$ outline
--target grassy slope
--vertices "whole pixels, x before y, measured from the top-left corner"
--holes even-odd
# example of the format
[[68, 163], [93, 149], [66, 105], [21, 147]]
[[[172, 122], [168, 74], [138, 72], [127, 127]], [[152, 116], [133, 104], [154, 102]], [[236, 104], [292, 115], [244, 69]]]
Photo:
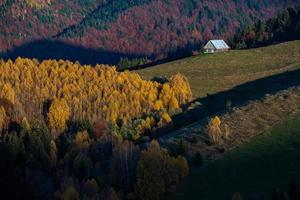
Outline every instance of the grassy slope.
[[190, 174], [177, 195], [177, 199], [190, 199], [213, 200], [226, 199], [230, 200], [233, 192], [240, 191], [246, 199], [255, 192], [270, 194], [275, 187], [286, 188], [291, 179], [300, 177], [300, 113], [296, 117], [277, 126], [268, 131], [264, 134], [256, 137], [247, 143], [226, 154], [222, 160], [218, 160], [212, 163], [207, 165], [203, 168], [198, 169]]
[[289, 70], [300, 68], [300, 40], [262, 48], [247, 50], [233, 50], [225, 53], [195, 56], [148, 68], [135, 71], [145, 78], [150, 79], [154, 77], [159, 77], [164, 76], [169, 77], [175, 73], [179, 72], [187, 76], [190, 82], [194, 98], [202, 97], [209, 93], [211, 94], [229, 89], [235, 86], [249, 81], [279, 73]]
[[[222, 123], [221, 126], [221, 130], [225, 131], [225, 123], [230, 132], [229, 139], [222, 141], [222, 146], [225, 151], [225, 153], [249, 140], [253, 137], [259, 135], [268, 129], [300, 112], [300, 87], [293, 87], [255, 101], [252, 101], [245, 105], [237, 108], [229, 112], [218, 113]], [[209, 145], [206, 141], [208, 140], [205, 128], [208, 119], [203, 119], [180, 129], [165, 135], [159, 138], [160, 143], [167, 146], [167, 145], [177, 143], [181, 140], [185, 141], [188, 145], [187, 154], [192, 157], [195, 152], [200, 152], [205, 162], [207, 162], [224, 156], [224, 152], [218, 151], [217, 145]], [[191, 138], [197, 139], [197, 142], [191, 140]]]
[[[231, 199], [232, 192], [239, 191], [248, 197], [254, 192], [267, 192], [268, 194], [276, 187], [285, 187], [294, 176], [300, 177], [300, 160], [296, 158], [300, 157], [300, 114], [296, 118], [272, 129], [265, 134], [256, 137], [248, 143], [226, 154], [222, 160], [219, 160], [193, 172], [183, 185], [177, 196], [177, 199]], [[225, 53], [206, 55], [199, 55], [136, 71], [145, 78], [149, 79], [159, 76], [164, 76], [168, 77], [178, 72], [185, 74], [189, 79], [194, 96], [194, 98], [203, 97], [208, 93], [215, 93], [226, 90], [249, 81], [300, 68], [300, 40], [257, 49], [245, 50], [235, 50]]]

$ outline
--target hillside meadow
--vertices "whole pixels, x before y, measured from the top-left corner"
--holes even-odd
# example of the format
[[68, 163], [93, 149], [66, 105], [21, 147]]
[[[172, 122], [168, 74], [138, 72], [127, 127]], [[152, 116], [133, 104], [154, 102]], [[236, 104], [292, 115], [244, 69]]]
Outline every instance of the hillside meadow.
[[238, 85], [261, 78], [294, 70], [300, 68], [300, 41], [289, 42], [255, 49], [245, 50], [232, 50], [228, 52], [215, 54], [203, 54], [151, 67], [135, 71], [145, 79], [152, 79], [156, 77], [169, 77], [178, 72], [184, 74], [189, 80], [194, 99], [205, 97], [208, 93], [211, 94], [230, 89]]
[[245, 199], [249, 199], [254, 193], [262, 195], [268, 198], [275, 188], [279, 188], [286, 189], [293, 178], [298, 180], [300, 176], [300, 112], [297, 115], [288, 119], [274, 127], [267, 130], [262, 134], [254, 138], [250, 141], [224, 155], [224, 157], [192, 172], [182, 185], [176, 197], [177, 200], [186, 199], [218, 200], [221, 199], [231, 199], [233, 192], [240, 192]]
[[[221, 122], [220, 128], [222, 133], [229, 133], [228, 138], [223, 138], [220, 144], [212, 144], [206, 142], [209, 141], [209, 134], [207, 134], [207, 125], [210, 117], [202, 119], [159, 138], [160, 143], [168, 146], [177, 144], [181, 141], [187, 143], [186, 154], [193, 158], [196, 152], [201, 153], [204, 162], [209, 162], [223, 156], [224, 152], [228, 152], [232, 149], [243, 144], [245, 142], [249, 141], [254, 137], [261, 134], [266, 130], [276, 125], [300, 112], [300, 87], [293, 87], [280, 91], [273, 95], [268, 95], [258, 100], [252, 101], [247, 104], [225, 112], [217, 114]], [[220, 148], [224, 149], [220, 152]]]

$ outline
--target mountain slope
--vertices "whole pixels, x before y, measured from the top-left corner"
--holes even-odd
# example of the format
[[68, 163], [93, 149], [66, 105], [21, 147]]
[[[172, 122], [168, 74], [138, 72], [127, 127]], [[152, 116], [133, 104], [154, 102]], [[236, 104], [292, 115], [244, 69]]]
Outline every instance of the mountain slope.
[[233, 0], [219, 1], [201, 1], [197, 0], [187, 1], [183, 0], [171, 1], [153, 0], [151, 1], [140, 1], [140, 4], [145, 3], [143, 6], [137, 6], [129, 9], [121, 14], [117, 20], [106, 21], [104, 24], [102, 18], [95, 18], [93, 14], [90, 19], [84, 19], [90, 23], [84, 23], [85, 25], [76, 26], [68, 31], [60, 37], [65, 41], [92, 48], [102, 47], [106, 50], [118, 52], [128, 52], [132, 54], [139, 54], [149, 56], [153, 58], [164, 58], [169, 54], [175, 53], [186, 46], [192, 47], [200, 44], [214, 37], [228, 38], [234, 34], [237, 29], [253, 22], [259, 19], [264, 19], [274, 15], [279, 11], [287, 6], [294, 6], [300, 4], [294, 1], [237, 1]]
[[238, 0], [210, 1], [193, 0], [189, 1], [185, 0], [135, 0], [131, 1], [109, 0], [92, 0], [88, 1], [80, 0], [69, 1], [55, 0], [48, 1], [38, 0], [8, 0], [0, 4], [0, 51], [12, 50], [26, 43], [42, 39], [50, 39], [89, 49], [98, 49], [102, 51], [139, 56], [147, 56], [155, 60], [182, 53], [186, 53], [212, 37], [230, 38], [235, 33], [237, 29], [248, 25], [259, 19], [265, 19], [273, 16], [279, 11], [287, 7], [300, 7], [300, 1], [288, 0], [282, 1], [278, 0], [274, 1], [269, 0], [263, 1]]
[[1, 51], [11, 49], [15, 46], [19, 46], [25, 43], [40, 39], [48, 38], [56, 34], [63, 29], [72, 25], [79, 23], [84, 17], [98, 6], [104, 3], [106, 1], [100, 0], [85, 1], [81, 0], [66, 1], [62, 0], [6, 0], [0, 4], [0, 47]]
[[198, 55], [147, 68], [135, 71], [148, 80], [158, 77], [169, 77], [178, 72], [184, 74], [189, 80], [194, 99], [206, 97], [207, 93], [213, 94], [228, 90], [238, 85], [261, 78], [300, 68], [300, 40], [260, 48], [247, 50], [232, 50], [226, 53]]

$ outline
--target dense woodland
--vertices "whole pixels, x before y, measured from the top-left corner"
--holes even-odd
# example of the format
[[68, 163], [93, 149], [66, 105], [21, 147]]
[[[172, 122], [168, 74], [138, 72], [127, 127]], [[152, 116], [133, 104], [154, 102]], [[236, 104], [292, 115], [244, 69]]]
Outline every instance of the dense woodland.
[[[174, 1], [166, 0], [136, 0], [132, 1], [110, 0], [95, 0], [89, 1], [79, 0], [69, 1], [55, 0], [41, 1], [33, 0], [29, 1], [7, 0], [0, 5], [0, 18], [6, 20], [0, 20], [0, 48], [2, 52], [13, 51], [26, 43], [45, 39], [53, 41], [61, 41], [70, 45], [107, 52], [118, 58], [111, 60], [117, 64], [121, 57], [133, 58], [138, 57], [154, 60], [181, 55], [188, 54], [211, 38], [222, 38], [227, 39], [233, 36], [239, 28], [245, 27], [260, 19], [261, 21], [274, 16], [280, 11], [288, 7], [300, 7], [299, 1], [287, 0], [266, 1], [254, 0], [228, 0], [224, 1], [178, 0]], [[47, 47], [41, 46], [34, 57], [39, 58], [39, 52], [47, 51]]]
[[87, 132], [84, 128], [67, 132], [55, 139], [51, 139], [50, 131], [45, 127], [38, 127], [24, 123], [18, 131], [14, 130], [7, 132], [0, 137], [0, 166], [1, 171], [0, 188], [1, 197], [12, 199], [61, 199], [65, 200], [94, 199], [111, 199], [115, 200], [120, 199], [165, 199], [173, 194], [179, 181], [188, 174], [189, 169], [188, 164], [185, 158], [181, 156], [173, 157], [169, 155], [167, 150], [161, 148], [156, 141], [152, 141], [148, 147], [141, 148], [128, 141], [123, 141], [115, 136], [112, 132], [106, 131], [104, 128], [96, 130], [107, 132], [99, 138]]
[[17, 46], [21, 46], [25, 43], [40, 39], [48, 38], [56, 34], [65, 28], [80, 22], [88, 13], [93, 11], [97, 6], [101, 6], [106, 1], [100, 0], [87, 1], [83, 0], [74, 0], [70, 1], [60, 0], [5, 0], [0, 2], [0, 42], [1, 51], [5, 51]]
[[[0, 84], [1, 98], [4, 103], [3, 108], [12, 108], [1, 114], [1, 119], [9, 119], [13, 118], [17, 121], [21, 121], [24, 117], [30, 122], [43, 124], [48, 123], [49, 127], [54, 134], [63, 132], [66, 126], [68, 121], [76, 122], [82, 120], [89, 120], [92, 124], [101, 119], [109, 124], [119, 131], [121, 137], [136, 140], [143, 134], [168, 125], [172, 123], [171, 116], [180, 111], [180, 106], [186, 104], [191, 100], [192, 96], [189, 84], [186, 78], [180, 74], [175, 75], [167, 82], [162, 84], [155, 82], [142, 80], [138, 74], [125, 71], [120, 73], [113, 67], [98, 65], [94, 67], [88, 66], [82, 66], [78, 63], [74, 63], [67, 61], [46, 60], [40, 63], [36, 60], [24, 59], [18, 58], [14, 63], [10, 60], [6, 62], [0, 60]], [[0, 127], [0, 130], [9, 125], [3, 123]]]
[[[46, 60], [40, 63], [36, 60], [18, 58], [15, 62], [0, 60], [0, 165], [1, 169], [0, 178], [0, 194], [9, 195], [11, 199], [141, 199], [163, 199], [174, 192], [179, 181], [188, 174], [189, 168], [186, 159], [181, 156], [170, 156], [167, 150], [160, 147], [156, 140], [139, 146], [134, 143], [143, 136], [147, 136], [156, 129], [172, 126], [171, 116], [180, 111], [180, 107], [192, 99], [191, 92], [188, 81], [183, 75], [177, 74], [163, 84], [151, 81], [142, 80], [137, 74], [125, 71], [120, 73], [113, 67], [98, 65], [93, 67], [81, 65], [67, 61]], [[17, 193], [13, 192], [15, 188], [19, 188]]]
[[248, 27], [240, 32], [232, 39], [231, 44], [232, 42], [232, 47], [241, 49], [242, 48], [250, 48], [263, 46], [281, 42], [295, 40], [300, 38], [300, 8], [298, 11], [292, 8], [288, 8], [282, 12], [277, 15], [277, 16], [266, 21], [262, 21], [260, 20], [253, 25]]

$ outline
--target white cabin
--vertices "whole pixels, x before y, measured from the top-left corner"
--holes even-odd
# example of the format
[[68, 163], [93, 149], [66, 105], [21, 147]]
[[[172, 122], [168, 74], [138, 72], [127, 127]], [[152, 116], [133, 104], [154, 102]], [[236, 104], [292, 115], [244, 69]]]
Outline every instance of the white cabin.
[[224, 40], [210, 40], [203, 48], [205, 53], [212, 53], [228, 51], [230, 48], [226, 43]]

